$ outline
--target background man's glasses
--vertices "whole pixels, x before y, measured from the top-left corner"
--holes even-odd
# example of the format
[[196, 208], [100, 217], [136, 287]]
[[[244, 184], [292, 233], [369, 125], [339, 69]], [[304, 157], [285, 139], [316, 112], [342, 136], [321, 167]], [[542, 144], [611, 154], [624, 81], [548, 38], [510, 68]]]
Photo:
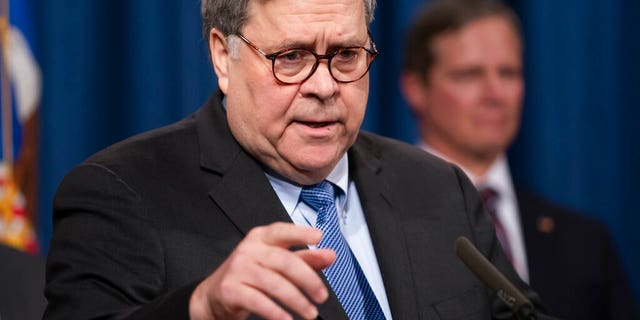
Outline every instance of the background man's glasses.
[[321, 55], [307, 49], [301, 48], [293, 48], [281, 50], [277, 52], [269, 54], [260, 49], [243, 35], [236, 35], [248, 45], [266, 58], [272, 61], [272, 71], [274, 76], [280, 83], [287, 84], [298, 84], [303, 82], [312, 76], [317, 69], [321, 59], [327, 59], [329, 71], [332, 76], [337, 82], [344, 83], [354, 82], [362, 78], [368, 71], [374, 59], [379, 53], [373, 40], [369, 33], [370, 44], [370, 48], [358, 47], [351, 47], [339, 48], [329, 53]]

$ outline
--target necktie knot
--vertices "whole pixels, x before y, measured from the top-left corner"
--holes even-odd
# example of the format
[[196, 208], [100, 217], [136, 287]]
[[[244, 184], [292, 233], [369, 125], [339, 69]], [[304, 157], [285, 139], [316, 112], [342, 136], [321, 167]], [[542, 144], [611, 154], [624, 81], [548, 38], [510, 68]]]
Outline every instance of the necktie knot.
[[479, 190], [479, 195], [483, 204], [487, 210], [490, 215], [495, 216], [496, 212], [496, 203], [499, 197], [498, 192], [494, 189], [490, 187], [484, 187]]
[[335, 205], [335, 190], [333, 184], [325, 180], [314, 185], [303, 187], [300, 197], [301, 201], [302, 201], [313, 209], [317, 211], [326, 208], [331, 205]]

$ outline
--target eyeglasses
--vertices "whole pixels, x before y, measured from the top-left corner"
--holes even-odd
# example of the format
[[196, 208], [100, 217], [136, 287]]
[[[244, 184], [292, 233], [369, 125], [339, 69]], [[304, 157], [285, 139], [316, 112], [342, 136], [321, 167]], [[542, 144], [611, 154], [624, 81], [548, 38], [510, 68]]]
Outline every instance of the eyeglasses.
[[362, 78], [368, 71], [374, 59], [379, 53], [373, 40], [369, 32], [370, 45], [370, 49], [362, 47], [351, 47], [339, 48], [329, 53], [321, 55], [304, 48], [291, 48], [282, 50], [269, 54], [260, 49], [242, 34], [237, 35], [244, 42], [266, 58], [272, 61], [272, 71], [275, 78], [282, 84], [298, 84], [303, 82], [310, 78], [318, 68], [321, 59], [327, 59], [328, 68], [331, 75], [337, 82], [344, 83], [354, 82]]

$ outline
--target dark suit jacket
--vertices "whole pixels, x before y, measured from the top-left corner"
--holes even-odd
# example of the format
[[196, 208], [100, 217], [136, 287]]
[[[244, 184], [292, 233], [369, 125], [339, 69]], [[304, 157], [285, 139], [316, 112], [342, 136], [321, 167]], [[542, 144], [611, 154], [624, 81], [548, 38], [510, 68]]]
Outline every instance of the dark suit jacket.
[[552, 204], [530, 193], [517, 189], [517, 195], [521, 216], [530, 277], [530, 284], [541, 296], [550, 313], [564, 319], [598, 320], [603, 319], [638, 319], [631, 293], [609, 235], [604, 225], [594, 220]]
[[42, 258], [35, 256], [1, 245], [0, 246], [0, 320], [30, 320], [41, 319], [46, 302], [43, 295], [44, 281], [44, 262]]
[[[139, 319], [188, 319], [188, 300], [196, 285], [222, 262], [251, 228], [277, 221], [291, 221], [268, 181], [260, 164], [243, 150], [230, 134], [218, 92], [197, 114], [175, 124], [121, 142], [93, 156], [70, 172], [61, 183], [54, 201], [54, 231], [48, 258], [46, 295], [49, 301], [44, 319], [134, 318]], [[481, 319], [510, 317], [505, 306], [472, 275], [454, 254], [454, 240], [461, 235], [466, 236], [510, 278], [523, 287], [497, 244], [491, 222], [483, 213], [474, 188], [460, 170], [411, 146], [367, 133], [361, 133], [349, 153], [350, 176], [356, 183], [394, 319]], [[335, 296], [331, 294], [329, 300], [319, 308], [323, 319], [347, 319]], [[535, 294], [527, 290], [527, 294], [536, 302]]]

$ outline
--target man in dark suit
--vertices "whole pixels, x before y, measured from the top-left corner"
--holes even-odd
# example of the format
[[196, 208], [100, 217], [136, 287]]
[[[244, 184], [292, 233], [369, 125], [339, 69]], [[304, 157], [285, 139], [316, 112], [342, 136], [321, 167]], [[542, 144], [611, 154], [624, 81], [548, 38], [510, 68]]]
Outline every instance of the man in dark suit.
[[243, 319], [253, 315], [268, 319], [311, 318], [336, 319], [511, 319], [513, 314], [495, 293], [486, 289], [453, 254], [454, 239], [464, 234], [540, 308], [535, 294], [519, 279], [497, 244], [490, 220], [484, 215], [475, 190], [460, 170], [409, 145], [359, 131], [365, 110], [369, 86], [368, 69], [378, 52], [368, 29], [376, 2], [359, 0], [315, 1], [280, 0], [262, 1], [235, 1], [203, 0], [203, 19], [211, 57], [220, 90], [196, 113], [178, 123], [131, 138], [101, 151], [72, 170], [61, 183], [54, 201], [54, 232], [48, 257], [45, 319]]
[[0, 244], [0, 319], [5, 320], [30, 320], [41, 319], [46, 302], [42, 293], [44, 286], [44, 262], [42, 258], [25, 253]]
[[497, 236], [510, 260], [522, 279], [527, 280], [540, 295], [552, 314], [568, 319], [635, 319], [636, 315], [631, 295], [606, 229], [599, 223], [547, 202], [514, 186], [512, 182], [505, 153], [519, 127], [524, 87], [522, 73], [522, 39], [517, 18], [509, 8], [500, 2], [487, 0], [453, 0], [435, 2], [419, 15], [407, 34], [404, 69], [401, 81], [402, 91], [418, 121], [422, 148], [460, 166], [479, 190], [495, 223]]

